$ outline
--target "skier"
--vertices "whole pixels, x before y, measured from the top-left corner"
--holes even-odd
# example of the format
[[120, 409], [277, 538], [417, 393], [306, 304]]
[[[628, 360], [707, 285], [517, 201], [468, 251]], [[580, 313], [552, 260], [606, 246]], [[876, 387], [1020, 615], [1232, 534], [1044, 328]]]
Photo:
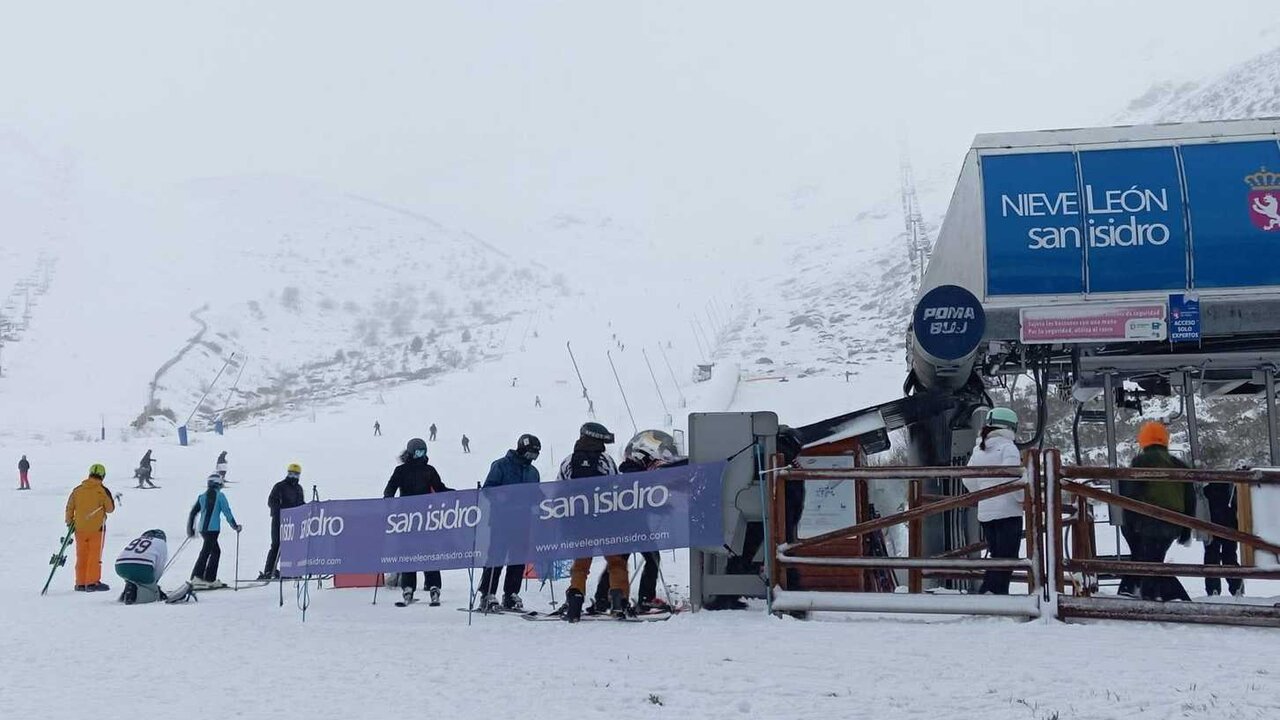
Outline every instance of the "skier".
[[[625, 445], [624, 458], [618, 469], [622, 473], [642, 472], [687, 464], [687, 458], [680, 457], [674, 438], [662, 430], [650, 429], [638, 433]], [[669, 603], [657, 596], [656, 588], [660, 573], [660, 551], [654, 550], [641, 553], [644, 562], [638, 588], [637, 612], [670, 611]], [[593, 606], [590, 612], [596, 614], [607, 612], [608, 604], [609, 572], [607, 568], [598, 581]]]
[[29, 474], [30, 464], [24, 453], [21, 457], [18, 463], [18, 467], [20, 484], [19, 489], [22, 490], [30, 490], [28, 475]]
[[[406, 448], [399, 457], [400, 464], [394, 470], [384, 490], [383, 498], [418, 496], [425, 494], [452, 491], [443, 482], [435, 468], [429, 464], [426, 442], [419, 438], [413, 438], [407, 443]], [[440, 602], [441, 576], [440, 571], [424, 571], [424, 582], [429, 594], [431, 606], [438, 606]], [[404, 604], [414, 603], [414, 594], [417, 588], [417, 572], [402, 572], [400, 576]]]
[[[1023, 531], [1023, 491], [978, 501], [978, 519], [992, 559], [1014, 559], [1019, 558]], [[1018, 420], [1016, 413], [1009, 408], [997, 407], [989, 411], [978, 441], [971, 454], [968, 465], [977, 467], [1021, 465], [1021, 454], [1015, 442]], [[986, 570], [979, 590], [980, 594], [1008, 595], [1012, 572], [1007, 570]], [[962, 481], [969, 493], [1009, 482], [1008, 478], [966, 478]]]
[[429, 428], [429, 441], [435, 442], [437, 438], [437, 429], [436, 424], [432, 423]]
[[150, 529], [129, 543], [121, 552], [115, 561], [115, 571], [126, 583], [119, 600], [127, 605], [151, 603], [168, 599], [158, 585], [168, 559], [166, 535], [161, 529]]
[[76, 591], [92, 592], [110, 590], [109, 586], [101, 582], [101, 569], [106, 515], [114, 511], [115, 503], [112, 494], [104, 484], [106, 469], [101, 463], [94, 463], [89, 470], [88, 477], [71, 492], [66, 505], [65, 520], [69, 528], [74, 528], [76, 549]]
[[[1234, 483], [1206, 483], [1203, 487], [1203, 494], [1206, 501], [1208, 518], [1204, 518], [1215, 524], [1238, 530], [1238, 513], [1236, 487]], [[1217, 536], [1204, 537], [1204, 565], [1240, 566], [1237, 553], [1238, 542]], [[1216, 577], [1205, 577], [1206, 594], [1210, 596], [1220, 596], [1222, 591], [1221, 579]], [[1227, 584], [1230, 594], [1236, 597], [1244, 597], [1244, 584], [1242, 578], [1227, 578]], [[1251, 469], [1247, 463], [1241, 462], [1235, 465], [1235, 471], [1247, 471]]]
[[540, 401], [540, 396], [536, 395], [535, 396], [535, 408], [541, 408], [542, 406], [541, 399]]
[[[616, 441], [613, 435], [602, 423], [588, 422], [581, 426], [579, 439], [575, 443], [573, 453], [561, 463], [558, 477], [561, 481], [572, 479], [616, 475], [618, 470], [614, 462], [605, 452], [607, 445]], [[577, 622], [581, 619], [587, 581], [593, 558], [589, 555], [574, 560], [570, 573], [571, 583], [567, 592], [563, 618], [569, 622]], [[629, 573], [626, 554], [606, 556], [610, 580], [610, 612], [617, 617], [624, 617], [627, 612], [626, 599], [629, 589]]]
[[228, 467], [227, 458], [227, 451], [221, 451], [216, 461], [215, 470], [222, 478], [225, 482]]
[[264, 567], [256, 580], [263, 581], [279, 578], [279, 572], [276, 566], [279, 552], [280, 540], [281, 510], [305, 505], [305, 494], [300, 485], [301, 466], [297, 463], [291, 463], [287, 468], [285, 478], [275, 484], [269, 494], [268, 501], [271, 517], [271, 543]]
[[381, 436], [381, 429], [380, 424], [376, 419], [373, 428], [373, 432], [374, 436]]
[[461, 443], [464, 453], [470, 453], [470, 439], [464, 434], [461, 439]]
[[134, 476], [138, 481], [136, 489], [153, 489], [157, 487], [151, 480], [152, 474], [152, 463], [155, 462], [152, 456], [152, 450], [148, 449], [140, 461]]
[[[1122, 526], [1134, 561], [1160, 563], [1175, 540], [1185, 543], [1190, 543], [1190, 530], [1169, 522], [1135, 512], [1124, 512]], [[1194, 491], [1191, 483], [1151, 482], [1120, 480], [1120, 495], [1185, 514], [1194, 514]], [[1137, 438], [1141, 450], [1131, 463], [1132, 468], [1188, 468], [1185, 463], [1169, 453], [1169, 432], [1162, 422], [1148, 421], [1140, 427]], [[1179, 579], [1168, 576], [1147, 576], [1140, 579], [1127, 578], [1122, 581], [1121, 592], [1127, 590], [1130, 595], [1136, 590], [1144, 600], [1170, 601], [1190, 599]]]
[[[538, 483], [540, 479], [539, 471], [533, 464], [540, 454], [541, 447], [539, 438], [530, 434], [523, 434], [518, 439], [514, 449], [507, 451], [505, 455], [492, 463], [483, 487], [490, 488], [512, 485]], [[502, 598], [500, 606], [496, 597], [499, 579], [503, 571], [502, 567], [486, 567], [482, 573], [478, 609], [487, 612], [499, 609], [517, 611], [523, 610], [523, 605], [518, 593], [523, 577], [524, 563], [507, 566]]]
[[194, 537], [196, 533], [195, 522], [198, 515], [200, 519], [200, 532], [203, 543], [191, 576], [192, 586], [195, 590], [225, 588], [226, 584], [217, 579], [220, 554], [219, 538], [221, 527], [221, 518], [225, 517], [233, 529], [238, 533], [242, 530], [242, 526], [237, 524], [226, 497], [222, 491], [225, 481], [220, 473], [215, 472], [207, 477], [207, 490], [199, 496], [190, 511], [187, 523], [187, 537]]
[[513, 377], [511, 387], [516, 387], [518, 379], [517, 377]]

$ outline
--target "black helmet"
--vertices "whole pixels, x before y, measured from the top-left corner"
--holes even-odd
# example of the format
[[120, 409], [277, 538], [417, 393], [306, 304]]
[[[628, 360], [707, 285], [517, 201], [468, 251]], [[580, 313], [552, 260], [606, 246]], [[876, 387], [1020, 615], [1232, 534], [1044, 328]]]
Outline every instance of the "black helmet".
[[780, 425], [777, 433], [776, 444], [777, 452], [783, 455], [784, 462], [788, 465], [792, 464], [801, 453], [803, 449], [804, 444], [799, 432], [787, 425]]
[[599, 423], [595, 422], [587, 422], [580, 427], [580, 437], [598, 440], [606, 444], [611, 444], [615, 442], [615, 437], [606, 427]]
[[420, 438], [412, 438], [407, 444], [405, 453], [408, 458], [422, 458], [427, 456], [427, 445], [425, 441]]
[[515, 447], [515, 452], [520, 456], [529, 460], [533, 460], [537, 458], [540, 453], [541, 447], [540, 441], [535, 435], [525, 433], [521, 435], [518, 440]]
[[157, 529], [151, 529], [143, 533], [142, 537], [159, 539], [162, 540], [166, 540], [166, 536], [163, 530]]

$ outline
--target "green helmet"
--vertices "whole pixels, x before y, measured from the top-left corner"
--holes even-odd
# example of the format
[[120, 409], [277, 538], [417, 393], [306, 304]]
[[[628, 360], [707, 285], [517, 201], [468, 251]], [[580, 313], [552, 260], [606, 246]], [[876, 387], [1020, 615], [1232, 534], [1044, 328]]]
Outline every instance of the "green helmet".
[[1019, 422], [1017, 415], [1013, 410], [1003, 407], [995, 407], [989, 412], [985, 422], [985, 426], [1009, 429], [1017, 432]]
[[104, 479], [106, 474], [105, 466], [99, 463], [96, 463], [91, 465], [88, 473], [90, 477], [96, 477], [100, 479]]
[[151, 529], [143, 533], [141, 537], [166, 540], [166, 536], [162, 529]]

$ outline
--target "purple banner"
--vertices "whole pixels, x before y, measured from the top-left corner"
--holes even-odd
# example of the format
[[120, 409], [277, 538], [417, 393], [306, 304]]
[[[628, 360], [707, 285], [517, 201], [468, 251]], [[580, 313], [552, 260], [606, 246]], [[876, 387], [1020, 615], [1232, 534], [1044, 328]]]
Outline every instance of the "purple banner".
[[720, 547], [723, 543], [721, 503], [721, 478], [726, 462], [717, 462], [611, 476], [386, 499], [323, 501], [283, 511], [279, 569], [286, 578], [312, 574], [422, 571], [533, 563], [580, 557], [690, 547]]

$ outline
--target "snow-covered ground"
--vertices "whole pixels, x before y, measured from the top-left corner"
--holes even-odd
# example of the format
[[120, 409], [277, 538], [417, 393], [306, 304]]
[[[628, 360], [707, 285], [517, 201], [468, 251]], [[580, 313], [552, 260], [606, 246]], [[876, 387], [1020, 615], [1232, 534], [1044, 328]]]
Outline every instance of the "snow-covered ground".
[[[1071, 625], [998, 619], [879, 617], [821, 614], [808, 622], [768, 617], [758, 603], [745, 612], [691, 614], [644, 625], [529, 623], [513, 617], [473, 617], [454, 610], [468, 604], [468, 572], [446, 572], [443, 608], [395, 608], [385, 592], [375, 607], [370, 590], [312, 590], [304, 623], [293, 584], [286, 584], [282, 607], [275, 586], [202, 594], [199, 604], [125, 607], [114, 602], [116, 593], [73, 593], [71, 567], [60, 570], [47, 597], [37, 594], [60, 533], [64, 498], [92, 461], [108, 465], [107, 484], [125, 497], [108, 524], [107, 560], [142, 529], [162, 527], [177, 547], [186, 513], [220, 449], [230, 453], [229, 498], [242, 525], [239, 576], [250, 579], [261, 567], [267, 539], [266, 492], [290, 461], [302, 462], [304, 486], [316, 485], [323, 498], [377, 495], [404, 440], [434, 421], [442, 434], [430, 453], [446, 482], [458, 488], [473, 484], [522, 429], [537, 432], [544, 440], [543, 472], [566, 449], [583, 414], [576, 387], [556, 384], [556, 372], [523, 376], [517, 388], [498, 386], [508, 367], [490, 373], [468, 373], [438, 384], [405, 387], [382, 394], [385, 404], [351, 402], [339, 410], [233, 431], [224, 437], [200, 434], [188, 449], [162, 438], [102, 443], [59, 442], [33, 452], [32, 492], [7, 491], [0, 512], [7, 539], [0, 547], [0, 649], [0, 717], [45, 718], [189, 714], [250, 718], [426, 716], [561, 718], [565, 717], [832, 718], [1271, 718], [1280, 712], [1280, 647], [1272, 630], [1110, 623]], [[785, 407], [786, 398], [828, 396], [839, 388], [817, 379], [741, 386], [734, 407]], [[132, 491], [129, 470], [147, 447], [155, 449], [158, 490]], [[664, 576], [678, 595], [688, 587], [684, 553], [664, 553]], [[172, 588], [190, 571], [195, 548], [187, 547], [164, 584]], [[221, 578], [235, 575], [235, 536], [226, 533]], [[551, 594], [531, 586], [524, 596], [529, 607], [548, 607]], [[702, 386], [685, 387], [691, 409], [705, 409]], [[473, 440], [473, 454], [463, 454], [456, 440], [465, 431]], [[540, 411], [528, 400], [536, 387], [545, 402]], [[371, 435], [374, 417], [382, 422], [384, 437]], [[105, 581], [120, 589], [108, 568]]]

